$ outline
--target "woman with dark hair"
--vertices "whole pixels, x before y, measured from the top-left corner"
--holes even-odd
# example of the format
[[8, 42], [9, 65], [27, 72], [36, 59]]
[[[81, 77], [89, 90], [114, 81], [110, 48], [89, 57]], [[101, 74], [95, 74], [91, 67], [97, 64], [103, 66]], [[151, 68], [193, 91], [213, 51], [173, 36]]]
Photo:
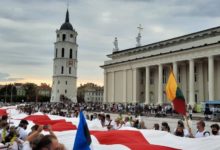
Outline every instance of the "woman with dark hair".
[[184, 137], [184, 126], [182, 124], [178, 124], [178, 125], [174, 133], [174, 135], [181, 137]]
[[161, 126], [161, 130], [164, 131], [170, 132], [170, 128], [167, 122], [162, 122]]

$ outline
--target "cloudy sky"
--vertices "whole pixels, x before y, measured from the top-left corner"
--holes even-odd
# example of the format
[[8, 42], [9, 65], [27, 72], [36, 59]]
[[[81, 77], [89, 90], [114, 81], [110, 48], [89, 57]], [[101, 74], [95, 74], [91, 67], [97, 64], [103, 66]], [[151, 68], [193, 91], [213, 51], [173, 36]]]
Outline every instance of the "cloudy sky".
[[[78, 85], [82, 83], [93, 82], [103, 86], [103, 71], [99, 66], [103, 64], [107, 59], [106, 55], [112, 53], [114, 37], [118, 37], [120, 51], [127, 48], [135, 47], [136, 43], [135, 38], [138, 32], [137, 27], [140, 23], [143, 27], [141, 44], [144, 45], [174, 37], [202, 30], [220, 25], [220, 1], [216, 0], [70, 0], [69, 5], [70, 21], [75, 29], [78, 33], [78, 42], [79, 46], [78, 53]], [[7, 84], [10, 82], [33, 82], [38, 84], [44, 82], [51, 84], [52, 80], [53, 65], [53, 55], [56, 29], [59, 29], [64, 20], [67, 7], [66, 0], [1, 0], [0, 13], [0, 84]]]

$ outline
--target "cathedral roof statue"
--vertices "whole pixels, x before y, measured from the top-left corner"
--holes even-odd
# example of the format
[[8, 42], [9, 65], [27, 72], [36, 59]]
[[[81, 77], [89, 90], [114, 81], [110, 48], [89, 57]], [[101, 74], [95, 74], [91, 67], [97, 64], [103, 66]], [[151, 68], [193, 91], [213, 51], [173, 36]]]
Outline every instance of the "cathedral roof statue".
[[73, 32], [73, 28], [70, 22], [69, 21], [69, 14], [68, 9], [67, 9], [65, 22], [61, 25], [60, 30], [72, 30]]

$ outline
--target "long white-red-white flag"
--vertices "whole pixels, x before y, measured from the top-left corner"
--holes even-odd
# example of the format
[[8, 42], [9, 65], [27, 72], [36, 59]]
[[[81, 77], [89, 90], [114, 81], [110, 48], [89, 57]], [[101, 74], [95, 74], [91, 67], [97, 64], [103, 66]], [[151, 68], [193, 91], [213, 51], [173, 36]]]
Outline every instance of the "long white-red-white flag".
[[[175, 149], [194, 150], [202, 150], [200, 149], [209, 150], [219, 150], [220, 146], [219, 142], [220, 140], [220, 136], [213, 136], [202, 138], [193, 139], [193, 138], [178, 137], [170, 133], [163, 131], [148, 130], [148, 129], [141, 130], [133, 128], [122, 128], [119, 130], [108, 131], [104, 129], [93, 126], [91, 121], [87, 121], [88, 127], [89, 125], [92, 141], [92, 146], [94, 150], [154, 150], [171, 150]], [[38, 113], [31, 116], [27, 116], [26, 114], [18, 114], [14, 113], [10, 116], [13, 118], [14, 125], [18, 125], [19, 121], [21, 121], [17, 119], [25, 119], [29, 120], [29, 126], [27, 130], [31, 130], [30, 127], [36, 123], [39, 124], [51, 124], [60, 142], [66, 146], [67, 150], [71, 150], [74, 144], [73, 142], [75, 138], [76, 134], [76, 126], [78, 125], [79, 119], [77, 118], [69, 118], [51, 115], [45, 115], [41, 113]]]

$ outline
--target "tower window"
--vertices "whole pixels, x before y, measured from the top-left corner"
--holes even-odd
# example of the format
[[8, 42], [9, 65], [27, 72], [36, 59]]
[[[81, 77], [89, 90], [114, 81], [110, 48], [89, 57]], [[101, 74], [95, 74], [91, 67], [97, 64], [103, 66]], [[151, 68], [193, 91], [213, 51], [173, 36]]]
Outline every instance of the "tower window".
[[69, 67], [69, 74], [71, 74], [71, 67]]
[[62, 36], [62, 40], [65, 41], [66, 39], [66, 35], [64, 33]]
[[69, 58], [72, 58], [72, 49], [70, 49]]
[[61, 73], [62, 75], [64, 71], [64, 67], [62, 65], [61, 69]]
[[64, 54], [65, 50], [66, 49], [62, 48], [62, 57], [64, 57]]
[[73, 34], [70, 34], [70, 38], [73, 38]]
[[55, 57], [57, 58], [58, 49], [56, 47]]
[[57, 34], [57, 38], [59, 38], [59, 34]]
[[65, 88], [65, 93], [66, 95], [67, 91]]

